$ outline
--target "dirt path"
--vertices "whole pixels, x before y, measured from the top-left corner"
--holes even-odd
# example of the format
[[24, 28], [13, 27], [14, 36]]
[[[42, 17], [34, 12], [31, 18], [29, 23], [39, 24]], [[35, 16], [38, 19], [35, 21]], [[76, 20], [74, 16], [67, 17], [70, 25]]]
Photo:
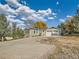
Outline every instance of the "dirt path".
[[34, 40], [38, 38], [30, 38], [28, 39], [22, 39], [10, 41], [2, 42], [0, 42], [0, 59], [48, 59], [48, 55], [52, 53], [50, 52], [53, 52], [55, 48], [55, 46], [53, 45], [41, 44], [37, 42], [34, 42], [36, 41]]

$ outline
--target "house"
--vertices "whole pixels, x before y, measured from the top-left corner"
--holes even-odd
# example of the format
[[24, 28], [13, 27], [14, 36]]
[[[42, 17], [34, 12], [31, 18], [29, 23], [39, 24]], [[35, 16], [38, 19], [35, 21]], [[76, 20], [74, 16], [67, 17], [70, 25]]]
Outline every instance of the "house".
[[39, 29], [35, 28], [37, 29], [29, 29], [29, 36], [33, 37], [38, 36], [44, 36], [48, 37], [52, 36], [59, 35], [59, 30], [57, 28], [53, 28], [43, 29]]
[[36, 36], [44, 36], [45, 34], [45, 30], [41, 29], [36, 29], [38, 28], [34, 29], [29, 29], [29, 36], [33, 36], [31, 37]]
[[46, 36], [48, 37], [52, 36], [56, 36], [59, 35], [59, 29], [55, 28], [48, 28], [46, 31]]

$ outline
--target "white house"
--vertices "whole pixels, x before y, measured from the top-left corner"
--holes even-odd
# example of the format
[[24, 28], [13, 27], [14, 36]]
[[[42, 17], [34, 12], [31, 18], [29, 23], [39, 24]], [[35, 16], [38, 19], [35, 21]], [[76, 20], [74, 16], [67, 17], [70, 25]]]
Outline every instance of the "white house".
[[31, 37], [36, 36], [44, 36], [45, 34], [45, 30], [41, 29], [29, 29], [29, 36], [33, 36]]
[[46, 29], [29, 29], [29, 36], [33, 36], [31, 37], [36, 36], [44, 36], [48, 37], [52, 36], [59, 35], [59, 30], [56, 28], [50, 28]]
[[56, 28], [48, 28], [46, 31], [46, 36], [48, 37], [52, 36], [56, 36], [59, 35], [59, 30]]

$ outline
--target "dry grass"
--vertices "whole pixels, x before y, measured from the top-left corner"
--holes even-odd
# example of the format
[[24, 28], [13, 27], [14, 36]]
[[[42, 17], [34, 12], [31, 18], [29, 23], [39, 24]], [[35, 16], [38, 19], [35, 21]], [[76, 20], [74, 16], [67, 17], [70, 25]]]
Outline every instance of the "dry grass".
[[49, 59], [79, 59], [79, 37], [77, 36], [66, 36], [62, 37], [55, 37], [47, 38], [40, 40], [41, 43], [48, 44], [52, 44], [56, 46], [56, 50], [55, 50], [54, 54], [49, 55]]

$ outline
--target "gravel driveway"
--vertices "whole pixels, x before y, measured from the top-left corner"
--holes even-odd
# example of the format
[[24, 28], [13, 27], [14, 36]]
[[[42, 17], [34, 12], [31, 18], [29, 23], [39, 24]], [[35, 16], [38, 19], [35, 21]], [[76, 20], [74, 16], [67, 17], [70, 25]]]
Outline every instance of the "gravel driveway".
[[[48, 55], [52, 53], [55, 49], [55, 46], [54, 45], [40, 44], [39, 42], [35, 42], [35, 38], [25, 38], [23, 39], [14, 40], [12, 41], [0, 42], [0, 59], [48, 59]], [[37, 38], [36, 37], [36, 39], [37, 39]]]

